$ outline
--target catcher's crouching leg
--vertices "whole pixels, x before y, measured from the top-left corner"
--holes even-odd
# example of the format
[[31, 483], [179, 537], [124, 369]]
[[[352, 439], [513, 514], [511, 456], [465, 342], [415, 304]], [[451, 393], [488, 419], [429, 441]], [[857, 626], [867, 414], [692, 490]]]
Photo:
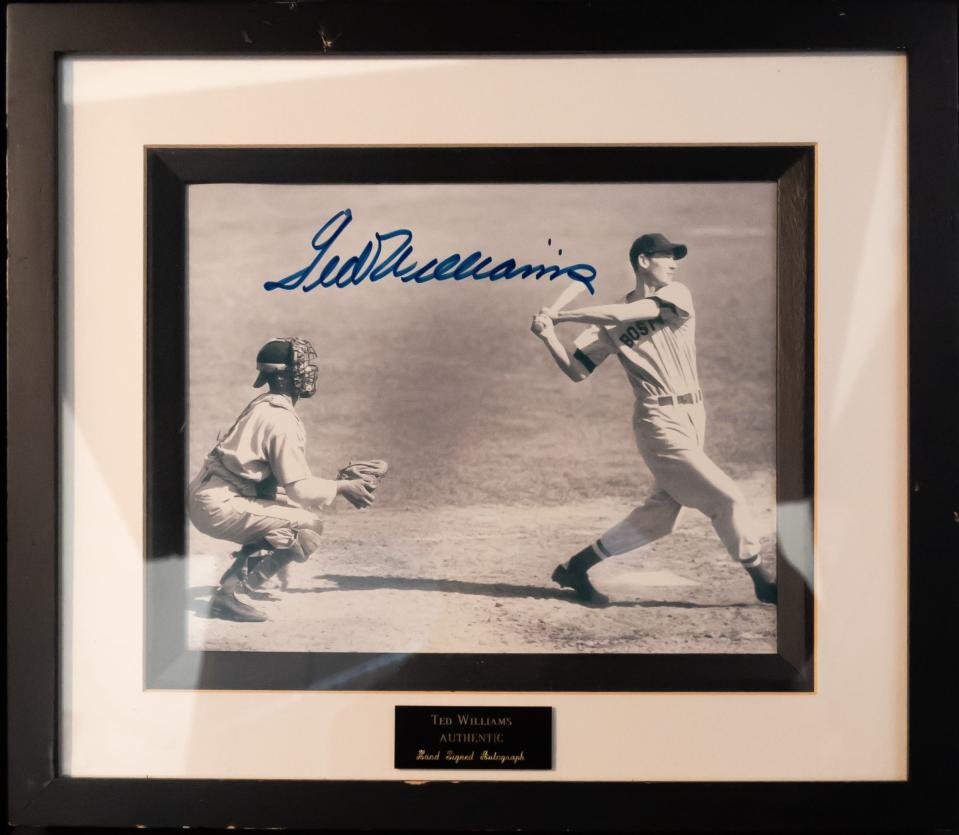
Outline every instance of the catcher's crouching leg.
[[318, 520], [312, 527], [300, 529], [296, 532], [295, 539], [289, 547], [275, 549], [269, 554], [253, 561], [251, 558], [245, 581], [246, 587], [251, 590], [258, 590], [291, 562], [305, 562], [320, 548], [322, 525]]
[[242, 546], [241, 549], [232, 554], [234, 561], [219, 579], [220, 588], [232, 589], [246, 580], [250, 566], [260, 559], [258, 552], [269, 550], [269, 546], [263, 539], [259, 541]]
[[243, 546], [234, 556], [234, 561], [220, 579], [219, 585], [211, 597], [211, 616], [229, 620], [244, 622], [261, 622], [267, 620], [267, 615], [237, 599], [236, 593], [244, 590], [250, 564], [259, 558], [253, 554], [266, 547], [266, 542], [260, 541]]

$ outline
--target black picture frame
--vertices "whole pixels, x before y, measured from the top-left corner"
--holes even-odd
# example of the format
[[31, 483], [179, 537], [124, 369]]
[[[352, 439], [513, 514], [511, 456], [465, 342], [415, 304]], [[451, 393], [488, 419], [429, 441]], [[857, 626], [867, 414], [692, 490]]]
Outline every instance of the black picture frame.
[[[953, 594], [959, 580], [957, 506], [957, 298], [959, 155], [957, 140], [956, 6], [951, 2], [800, 2], [634, 3], [579, 0], [519, 4], [502, 2], [99, 4], [10, 4], [7, 11], [8, 37], [8, 427], [7, 518], [8, 819], [18, 825], [48, 826], [267, 827], [343, 829], [718, 829], [949, 830], [959, 823], [955, 791], [959, 742], [956, 714], [957, 617]], [[57, 245], [57, 60], [62, 55], [221, 55], [314, 54], [327, 51], [345, 55], [741, 52], [895, 51], [908, 57], [909, 221], [909, 779], [892, 783], [665, 783], [435, 782], [420, 786], [397, 782], [76, 779], [63, 775], [58, 763], [59, 687], [59, 424]]]
[[177, 615], [187, 597], [188, 579], [184, 485], [188, 480], [184, 426], [188, 423], [187, 358], [187, 190], [192, 183], [312, 184], [427, 183], [775, 182], [777, 188], [776, 503], [811, 502], [814, 476], [813, 365], [813, 228], [815, 146], [726, 147], [321, 148], [145, 148], [147, 196], [147, 561], [158, 570], [147, 573], [146, 684], [148, 688], [239, 690], [309, 690], [569, 692], [811, 692], [814, 687], [813, 591], [804, 578], [812, 576], [813, 515], [806, 525], [779, 530], [776, 549], [779, 595], [776, 654], [512, 653], [231, 652], [187, 649], [186, 620]]

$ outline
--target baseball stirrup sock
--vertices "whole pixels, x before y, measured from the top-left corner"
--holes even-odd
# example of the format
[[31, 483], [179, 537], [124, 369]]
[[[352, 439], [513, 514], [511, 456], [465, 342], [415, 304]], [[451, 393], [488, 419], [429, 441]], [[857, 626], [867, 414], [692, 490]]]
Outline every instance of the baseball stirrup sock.
[[601, 555], [591, 546], [588, 546], [574, 555], [565, 563], [565, 568], [570, 571], [585, 574], [590, 568], [599, 563], [602, 559]]

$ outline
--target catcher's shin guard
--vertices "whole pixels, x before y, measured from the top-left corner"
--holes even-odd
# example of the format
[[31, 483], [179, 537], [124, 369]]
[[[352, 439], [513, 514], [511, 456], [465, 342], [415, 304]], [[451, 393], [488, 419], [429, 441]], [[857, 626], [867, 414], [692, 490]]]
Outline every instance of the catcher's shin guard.
[[282, 568], [293, 560], [290, 549], [281, 549], [259, 559], [250, 569], [244, 581], [245, 587], [249, 590], [258, 590], [269, 580], [277, 574]]
[[234, 589], [245, 581], [251, 568], [259, 558], [253, 555], [267, 547], [263, 541], [243, 545], [240, 550], [232, 554], [234, 561], [222, 576], [219, 581], [220, 588], [227, 591]]
[[293, 559], [298, 562], [305, 562], [315, 553], [319, 550], [321, 540], [320, 535], [322, 527], [318, 530], [314, 529], [302, 529], [298, 531], [296, 539], [293, 545], [289, 550], [293, 552]]
[[245, 587], [250, 590], [256, 590], [260, 588], [283, 568], [291, 562], [304, 562], [319, 549], [320, 541], [320, 536], [317, 531], [310, 529], [303, 529], [297, 532], [296, 540], [290, 548], [277, 549], [260, 558], [251, 557], [248, 562], [248, 570], [244, 580]]

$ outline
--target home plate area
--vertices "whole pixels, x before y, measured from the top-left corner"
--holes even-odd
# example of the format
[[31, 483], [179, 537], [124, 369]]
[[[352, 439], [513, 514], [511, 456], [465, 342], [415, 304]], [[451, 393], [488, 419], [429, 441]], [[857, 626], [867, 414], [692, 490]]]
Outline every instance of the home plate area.
[[668, 570], [660, 570], [656, 571], [624, 571], [616, 572], [607, 585], [609, 591], [615, 590], [625, 594], [651, 587], [674, 587], [695, 586], [699, 584], [695, 581], [681, 576]]
[[324, 552], [305, 563], [291, 565], [285, 584], [240, 597], [269, 618], [263, 623], [239, 623], [209, 617], [209, 597], [230, 562], [231, 545], [191, 532], [188, 565], [188, 641], [192, 649], [286, 652], [641, 653], [771, 653], [776, 651], [776, 607], [757, 603], [747, 574], [726, 555], [707, 522], [693, 516], [675, 533], [644, 548], [598, 564], [589, 574], [595, 585], [611, 598], [608, 607], [589, 607], [549, 579], [554, 566], [595, 529], [621, 511], [614, 506], [572, 512], [542, 512], [531, 525], [529, 508], [435, 509], [411, 513], [376, 507], [373, 512], [335, 514], [324, 535]]

